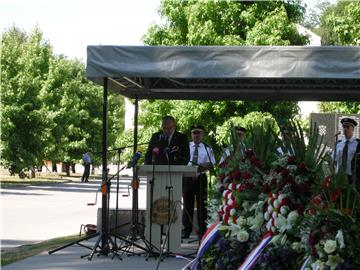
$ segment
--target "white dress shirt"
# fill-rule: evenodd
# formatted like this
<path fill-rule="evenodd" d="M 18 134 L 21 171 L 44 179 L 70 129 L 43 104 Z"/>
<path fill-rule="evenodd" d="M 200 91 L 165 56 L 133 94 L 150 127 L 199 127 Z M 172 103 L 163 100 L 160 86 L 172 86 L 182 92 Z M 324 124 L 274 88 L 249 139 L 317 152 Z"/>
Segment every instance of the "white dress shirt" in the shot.
<path fill-rule="evenodd" d="M 208 146 L 206 146 L 202 143 L 198 144 L 198 162 L 196 163 L 201 164 L 208 163 L 215 164 L 215 159 L 212 148 Z M 190 160 L 188 164 L 188 166 L 195 165 L 197 164 L 192 164 L 193 157 L 195 149 L 195 144 L 193 141 L 189 143 L 190 153 Z"/>
<path fill-rule="evenodd" d="M 346 167 L 346 174 L 351 175 L 352 175 L 351 164 L 351 162 L 353 158 L 357 148 L 358 142 L 355 137 L 354 135 L 353 137 L 349 139 L 348 150 L 347 160 Z M 335 158 L 336 164 L 336 172 L 338 172 L 340 167 L 341 167 L 342 159 L 343 149 L 347 140 L 346 138 L 343 138 L 341 141 L 336 144 L 336 154 Z"/>

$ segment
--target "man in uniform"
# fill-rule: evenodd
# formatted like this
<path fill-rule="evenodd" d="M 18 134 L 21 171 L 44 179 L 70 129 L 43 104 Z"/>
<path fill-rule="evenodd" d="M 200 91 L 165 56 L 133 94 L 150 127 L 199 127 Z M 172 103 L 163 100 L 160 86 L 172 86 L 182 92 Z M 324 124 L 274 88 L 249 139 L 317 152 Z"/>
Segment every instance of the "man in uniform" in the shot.
<path fill-rule="evenodd" d="M 194 203 L 196 198 L 197 212 L 197 219 L 199 227 L 199 237 L 201 238 L 205 233 L 207 228 L 206 224 L 207 214 L 206 201 L 207 203 L 207 178 L 206 171 L 212 167 L 215 162 L 215 160 L 212 148 L 203 142 L 204 132 L 204 127 L 199 125 L 194 125 L 190 128 L 192 140 L 188 147 L 190 151 L 190 159 L 188 163 L 189 166 L 198 165 L 199 169 L 198 173 L 196 177 L 184 177 L 183 182 L 183 200 L 184 206 L 182 219 L 183 225 L 182 238 L 189 238 L 192 231 L 193 218 L 194 212 Z"/>
<path fill-rule="evenodd" d="M 359 181 L 360 169 L 359 171 L 360 163 L 360 140 L 354 137 L 354 129 L 357 123 L 354 119 L 350 118 L 342 118 L 341 122 L 343 129 L 344 138 L 337 143 L 336 146 L 334 159 L 336 163 L 336 170 L 337 174 L 340 170 L 344 170 L 348 177 L 349 181 L 357 186 L 359 185 Z"/>

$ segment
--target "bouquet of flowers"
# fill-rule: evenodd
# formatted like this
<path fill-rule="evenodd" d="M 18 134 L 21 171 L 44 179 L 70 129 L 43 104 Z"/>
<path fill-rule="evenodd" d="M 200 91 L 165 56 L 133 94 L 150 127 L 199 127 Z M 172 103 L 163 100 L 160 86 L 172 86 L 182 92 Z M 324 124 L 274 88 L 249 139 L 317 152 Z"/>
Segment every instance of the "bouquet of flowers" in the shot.
<path fill-rule="evenodd" d="M 221 220 L 220 236 L 201 260 L 201 269 L 236 269 L 248 260 L 248 256 L 261 243 L 265 236 L 271 235 L 271 241 L 261 247 L 262 253 L 257 256 L 248 268 L 240 269 L 311 269 L 315 270 L 326 269 L 360 269 L 359 255 L 360 243 L 356 238 L 360 232 L 356 223 L 358 219 L 360 197 L 355 187 L 347 182 L 347 178 L 342 174 L 326 176 L 322 169 L 326 154 L 321 144 L 316 127 L 311 129 L 307 145 L 300 125 L 292 124 L 293 135 L 284 139 L 285 154 L 271 154 L 276 148 L 277 137 L 267 130 L 262 133 L 257 130 L 253 133 L 269 139 L 265 144 L 254 135 L 252 148 L 245 148 L 239 144 L 221 166 L 216 187 L 217 199 L 212 199 L 213 220 Z"/>

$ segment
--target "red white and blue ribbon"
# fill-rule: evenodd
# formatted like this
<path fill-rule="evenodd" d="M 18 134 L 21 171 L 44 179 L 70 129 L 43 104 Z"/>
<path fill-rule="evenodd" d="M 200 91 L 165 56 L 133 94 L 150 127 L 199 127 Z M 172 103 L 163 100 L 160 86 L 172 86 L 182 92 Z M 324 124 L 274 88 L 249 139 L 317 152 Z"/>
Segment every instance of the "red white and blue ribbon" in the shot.
<path fill-rule="evenodd" d="M 251 252 L 247 257 L 243 263 L 238 269 L 239 270 L 250 270 L 255 264 L 259 258 L 262 252 L 269 243 L 271 240 L 273 236 L 269 233 L 265 235 L 261 241 Z"/>
<path fill-rule="evenodd" d="M 200 246 L 198 250 L 196 258 L 189 262 L 186 266 L 182 268 L 182 270 L 186 270 L 190 269 L 192 270 L 196 270 L 199 263 L 199 261 L 211 245 L 215 239 L 219 236 L 219 228 L 221 224 L 219 221 L 211 225 L 204 235 L 201 242 Z"/>

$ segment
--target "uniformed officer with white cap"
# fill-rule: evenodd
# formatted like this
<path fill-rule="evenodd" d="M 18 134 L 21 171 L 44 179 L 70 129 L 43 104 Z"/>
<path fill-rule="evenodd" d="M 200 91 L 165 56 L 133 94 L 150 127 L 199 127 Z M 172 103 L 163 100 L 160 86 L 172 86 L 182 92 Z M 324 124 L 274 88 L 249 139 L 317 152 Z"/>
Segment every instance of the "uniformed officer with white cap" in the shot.
<path fill-rule="evenodd" d="M 360 166 L 357 161 L 359 155 L 360 157 L 360 140 L 354 136 L 354 129 L 358 123 L 354 119 L 346 117 L 348 118 L 342 118 L 341 122 L 343 129 L 344 138 L 337 143 L 335 153 L 334 159 L 336 163 L 336 172 L 339 172 L 341 170 L 345 171 L 348 176 L 349 180 L 352 182 L 358 179 L 359 171 L 358 167 Z"/>

